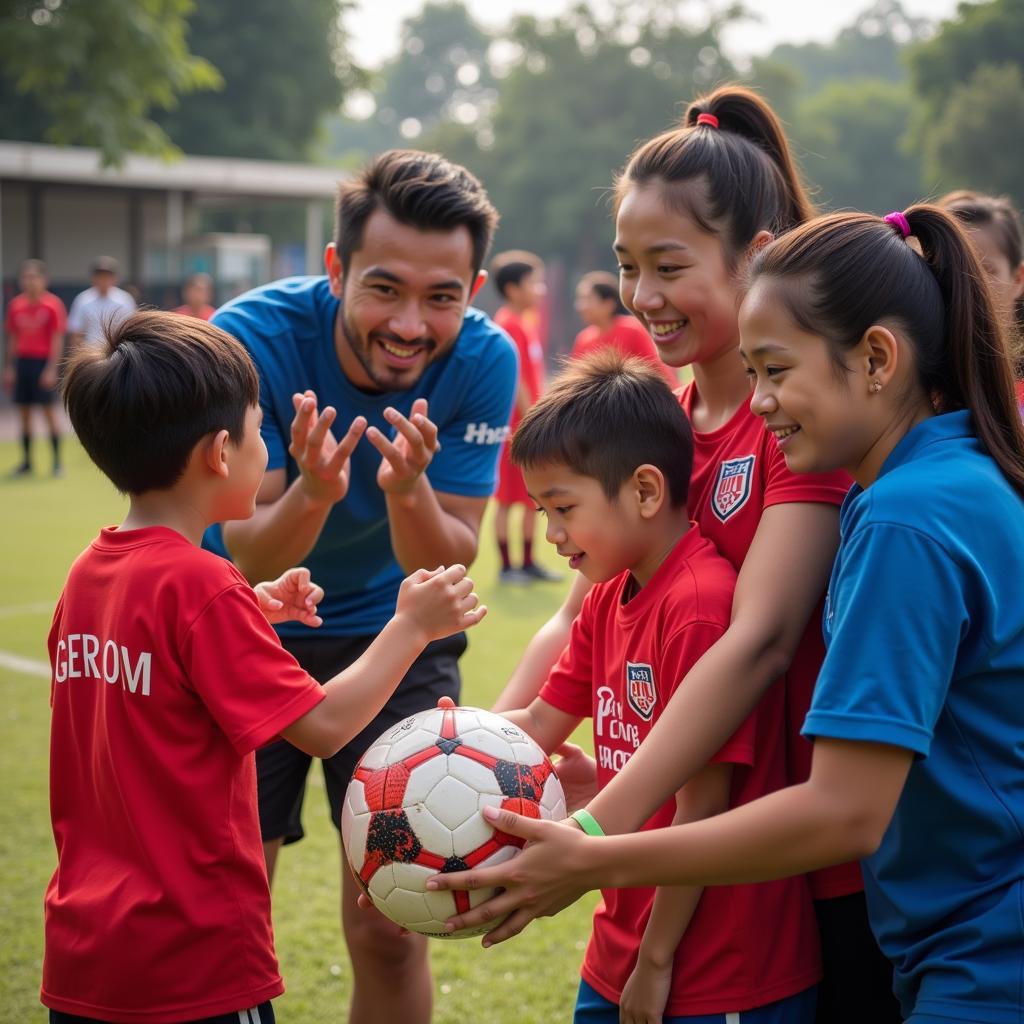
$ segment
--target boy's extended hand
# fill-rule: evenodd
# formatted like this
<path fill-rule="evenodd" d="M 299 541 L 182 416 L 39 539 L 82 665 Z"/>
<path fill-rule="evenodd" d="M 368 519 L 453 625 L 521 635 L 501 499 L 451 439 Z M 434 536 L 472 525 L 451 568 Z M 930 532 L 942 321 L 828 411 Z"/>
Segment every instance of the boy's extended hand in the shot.
<path fill-rule="evenodd" d="M 399 590 L 395 618 L 407 621 L 412 628 L 418 631 L 427 642 L 442 638 L 477 624 L 487 614 L 486 606 L 479 605 L 473 582 L 468 576 L 465 566 L 456 564 L 447 568 L 442 567 L 432 570 L 419 569 L 404 580 Z"/>
<path fill-rule="evenodd" d="M 376 481 L 383 492 L 397 495 L 410 493 L 440 447 L 438 440 L 438 428 L 428 417 L 428 404 L 425 398 L 417 398 L 414 402 L 408 419 L 392 407 L 386 408 L 384 416 L 397 432 L 393 442 L 374 426 L 366 431 L 367 440 L 383 455 Z"/>
<path fill-rule="evenodd" d="M 311 581 L 310 572 L 307 568 L 300 567 L 287 570 L 278 580 L 258 583 L 254 588 L 260 603 L 261 610 L 271 624 L 289 621 L 298 621 L 312 627 L 319 627 L 323 620 L 316 614 L 317 606 L 324 596 L 323 589 Z"/>
<path fill-rule="evenodd" d="M 329 428 L 336 418 L 336 410 L 328 405 L 318 416 L 316 394 L 308 389 L 305 393 L 292 395 L 295 414 L 291 427 L 291 438 L 288 450 L 300 470 L 302 486 L 308 497 L 314 501 L 333 504 L 343 499 L 348 491 L 350 476 L 350 457 L 367 425 L 365 418 L 357 416 L 340 442 L 336 441 Z"/>
<path fill-rule="evenodd" d="M 665 965 L 656 965 L 646 957 L 642 948 L 638 961 L 623 990 L 620 998 L 619 1017 L 620 1024 L 661 1024 L 671 988 L 673 973 L 673 964 L 671 960 Z"/>
<path fill-rule="evenodd" d="M 559 756 L 553 766 L 563 789 L 568 814 L 585 806 L 595 797 L 597 790 L 597 778 L 596 761 L 580 747 L 570 742 L 565 742 L 554 751 Z"/>

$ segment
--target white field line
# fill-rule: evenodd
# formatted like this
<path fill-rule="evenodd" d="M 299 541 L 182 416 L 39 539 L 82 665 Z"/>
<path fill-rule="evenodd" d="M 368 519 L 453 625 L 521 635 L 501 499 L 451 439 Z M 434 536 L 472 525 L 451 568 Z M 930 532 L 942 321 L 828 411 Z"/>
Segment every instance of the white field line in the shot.
<path fill-rule="evenodd" d="M 5 651 L 0 650 L 0 668 L 7 668 L 28 675 L 49 679 L 51 675 L 51 670 L 48 663 L 31 659 Z"/>
<path fill-rule="evenodd" d="M 18 606 L 0 606 L 0 619 L 42 614 L 53 612 L 56 602 L 39 602 Z"/>

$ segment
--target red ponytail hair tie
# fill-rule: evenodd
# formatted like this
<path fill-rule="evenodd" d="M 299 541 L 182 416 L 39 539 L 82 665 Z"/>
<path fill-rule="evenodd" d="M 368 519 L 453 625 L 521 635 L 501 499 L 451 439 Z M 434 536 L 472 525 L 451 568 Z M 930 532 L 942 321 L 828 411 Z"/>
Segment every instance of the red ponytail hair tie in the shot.
<path fill-rule="evenodd" d="M 707 125 L 715 128 L 719 128 L 719 119 L 714 114 L 708 113 L 702 113 L 697 116 L 696 123 L 698 125 Z"/>
<path fill-rule="evenodd" d="M 908 220 L 904 213 L 899 211 L 894 211 L 884 216 L 883 220 L 897 229 L 905 239 L 911 235 L 912 231 Z"/>

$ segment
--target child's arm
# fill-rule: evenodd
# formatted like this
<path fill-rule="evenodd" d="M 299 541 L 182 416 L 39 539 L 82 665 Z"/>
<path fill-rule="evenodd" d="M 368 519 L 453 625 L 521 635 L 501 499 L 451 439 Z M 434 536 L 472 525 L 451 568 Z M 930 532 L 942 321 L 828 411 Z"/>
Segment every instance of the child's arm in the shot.
<path fill-rule="evenodd" d="M 582 719 L 557 708 L 537 696 L 526 708 L 501 711 L 501 715 L 523 730 L 549 755 L 557 749 L 568 738 Z"/>
<path fill-rule="evenodd" d="M 464 566 L 455 565 L 446 569 L 418 570 L 401 584 L 395 615 L 359 659 L 325 684 L 326 698 L 280 733 L 283 737 L 303 751 L 322 758 L 331 756 L 360 731 L 374 718 L 428 642 L 476 625 L 486 615 L 486 607 L 480 605 Z"/>
<path fill-rule="evenodd" d="M 660 887 L 656 890 L 651 914 L 640 945 L 637 963 L 622 992 L 620 1003 L 620 1021 L 624 1024 L 644 1024 L 661 1021 L 671 989 L 676 951 L 697 907 L 703 891 L 702 885 Z M 728 809 L 733 765 L 724 763 L 710 765 L 697 774 L 676 796 L 676 811 L 672 824 L 680 825 L 711 817 Z"/>

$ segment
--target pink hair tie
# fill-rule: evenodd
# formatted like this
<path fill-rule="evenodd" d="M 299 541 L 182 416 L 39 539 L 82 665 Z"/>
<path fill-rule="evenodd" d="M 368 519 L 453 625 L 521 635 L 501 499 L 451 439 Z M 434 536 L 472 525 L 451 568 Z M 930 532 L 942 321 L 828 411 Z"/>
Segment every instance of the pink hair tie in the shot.
<path fill-rule="evenodd" d="M 719 119 L 714 114 L 708 113 L 702 113 L 697 116 L 696 123 L 698 125 L 707 125 L 715 128 L 719 128 Z"/>
<path fill-rule="evenodd" d="M 884 216 L 883 220 L 887 223 L 893 226 L 900 232 L 904 239 L 908 238 L 912 233 L 911 227 L 907 218 L 903 212 L 895 211 Z"/>

